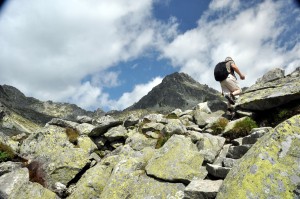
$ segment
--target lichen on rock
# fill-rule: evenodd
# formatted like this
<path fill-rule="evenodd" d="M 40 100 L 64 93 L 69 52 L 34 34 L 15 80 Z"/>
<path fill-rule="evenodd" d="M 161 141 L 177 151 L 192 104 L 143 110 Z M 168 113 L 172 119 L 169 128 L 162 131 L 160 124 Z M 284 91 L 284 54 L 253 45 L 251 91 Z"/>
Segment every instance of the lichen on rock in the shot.
<path fill-rule="evenodd" d="M 216 198 L 239 198 L 243 199 L 248 198 L 296 198 L 296 191 L 300 184 L 300 115 L 297 115 L 278 125 L 274 130 L 267 133 L 252 147 L 240 161 L 238 165 L 234 166 L 227 176 Z"/>

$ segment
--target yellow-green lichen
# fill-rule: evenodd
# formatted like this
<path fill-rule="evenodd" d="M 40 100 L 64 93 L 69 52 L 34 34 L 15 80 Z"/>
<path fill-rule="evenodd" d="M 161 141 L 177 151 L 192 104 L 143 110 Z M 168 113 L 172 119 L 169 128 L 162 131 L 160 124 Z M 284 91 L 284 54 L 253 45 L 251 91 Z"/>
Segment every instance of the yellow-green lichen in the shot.
<path fill-rule="evenodd" d="M 274 131 L 267 134 L 260 139 L 248 152 L 240 161 L 238 165 L 232 169 L 226 178 L 217 197 L 218 198 L 229 198 L 233 197 L 238 199 L 253 198 L 259 197 L 260 198 L 274 197 L 283 198 L 292 198 L 298 182 L 296 183 L 292 180 L 296 175 L 296 179 L 300 179 L 299 159 L 300 155 L 299 144 L 300 146 L 300 117 L 299 115 L 292 118 L 276 127 Z"/>

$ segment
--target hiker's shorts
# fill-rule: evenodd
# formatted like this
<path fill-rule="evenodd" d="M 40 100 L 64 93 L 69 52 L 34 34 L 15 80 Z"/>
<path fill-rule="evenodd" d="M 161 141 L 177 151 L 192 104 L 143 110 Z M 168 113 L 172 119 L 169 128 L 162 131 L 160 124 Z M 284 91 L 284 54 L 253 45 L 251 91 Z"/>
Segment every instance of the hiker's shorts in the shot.
<path fill-rule="evenodd" d="M 224 94 L 228 94 L 233 92 L 237 90 L 240 90 L 241 93 L 241 88 L 239 86 L 237 82 L 237 80 L 233 75 L 229 74 L 227 78 L 224 80 L 220 82 L 222 90 Z"/>

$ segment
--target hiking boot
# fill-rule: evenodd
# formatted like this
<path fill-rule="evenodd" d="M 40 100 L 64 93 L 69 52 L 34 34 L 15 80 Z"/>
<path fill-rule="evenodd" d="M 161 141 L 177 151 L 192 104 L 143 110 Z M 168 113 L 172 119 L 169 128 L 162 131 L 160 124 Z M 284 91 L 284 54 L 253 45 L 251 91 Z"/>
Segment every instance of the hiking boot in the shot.
<path fill-rule="evenodd" d="M 234 105 L 235 103 L 234 98 L 230 97 L 233 96 L 232 94 L 228 95 L 230 94 L 225 94 L 224 97 L 228 100 L 230 104 Z"/>
<path fill-rule="evenodd" d="M 237 113 L 233 112 L 232 111 L 230 119 L 228 120 L 233 121 L 236 115 L 236 114 Z"/>

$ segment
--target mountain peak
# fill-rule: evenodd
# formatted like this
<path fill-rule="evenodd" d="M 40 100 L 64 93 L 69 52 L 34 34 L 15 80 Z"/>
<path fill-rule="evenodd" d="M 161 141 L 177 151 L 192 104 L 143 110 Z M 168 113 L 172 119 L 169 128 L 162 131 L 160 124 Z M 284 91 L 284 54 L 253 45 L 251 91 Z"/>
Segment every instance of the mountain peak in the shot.
<path fill-rule="evenodd" d="M 187 74 L 183 73 L 176 72 L 166 76 L 162 81 L 162 83 L 153 88 L 147 95 L 142 98 L 136 103 L 126 110 L 143 109 L 148 109 L 161 112 L 166 112 L 177 108 L 184 109 L 193 108 L 196 104 L 210 100 L 215 100 L 220 98 L 217 91 L 211 88 L 206 85 L 202 85 Z"/>

